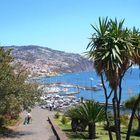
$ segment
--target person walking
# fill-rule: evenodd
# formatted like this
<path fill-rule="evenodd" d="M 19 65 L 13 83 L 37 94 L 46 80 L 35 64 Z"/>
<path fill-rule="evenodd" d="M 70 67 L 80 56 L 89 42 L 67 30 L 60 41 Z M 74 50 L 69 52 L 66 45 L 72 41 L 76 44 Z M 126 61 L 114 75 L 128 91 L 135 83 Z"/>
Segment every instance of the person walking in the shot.
<path fill-rule="evenodd" d="M 32 117 L 31 118 L 31 113 L 29 111 L 27 114 L 27 123 L 28 125 L 31 121 Z"/>
<path fill-rule="evenodd" d="M 32 119 L 31 114 L 30 112 L 27 112 L 25 119 L 23 124 L 25 125 L 30 123 Z"/>

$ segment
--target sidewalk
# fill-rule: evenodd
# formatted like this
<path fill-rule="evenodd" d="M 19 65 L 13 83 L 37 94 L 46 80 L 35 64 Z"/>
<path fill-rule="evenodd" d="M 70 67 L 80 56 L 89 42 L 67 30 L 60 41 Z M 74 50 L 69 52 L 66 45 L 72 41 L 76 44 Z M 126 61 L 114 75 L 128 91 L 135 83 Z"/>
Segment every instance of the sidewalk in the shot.
<path fill-rule="evenodd" d="M 26 114 L 22 114 L 22 116 L 23 120 L 21 124 L 16 128 L 15 128 L 13 133 L 9 134 L 9 136 L 1 139 L 0 140 L 56 140 L 56 138 L 52 130 L 50 125 L 47 120 L 49 115 L 50 117 L 52 114 L 53 113 L 45 109 L 42 109 L 38 107 L 37 107 L 33 109 L 31 113 L 32 115 L 32 123 L 27 125 L 23 125 L 23 123 L 25 115 Z"/>

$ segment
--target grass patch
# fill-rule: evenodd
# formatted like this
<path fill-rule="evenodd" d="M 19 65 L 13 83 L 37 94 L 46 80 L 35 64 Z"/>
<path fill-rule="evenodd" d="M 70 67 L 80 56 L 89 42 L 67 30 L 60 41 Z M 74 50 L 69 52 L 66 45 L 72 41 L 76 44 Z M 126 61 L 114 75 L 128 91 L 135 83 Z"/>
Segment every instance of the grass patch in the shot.
<path fill-rule="evenodd" d="M 86 128 L 85 132 L 83 132 L 79 133 L 81 132 L 74 133 L 76 132 L 72 132 L 71 126 L 71 122 L 68 118 L 68 122 L 66 124 L 62 124 L 61 120 L 62 118 L 61 114 L 60 117 L 57 119 L 55 119 L 56 124 L 58 124 L 58 125 L 62 130 L 63 131 L 65 132 L 69 140 L 84 140 L 88 139 L 88 132 Z M 96 125 L 96 136 L 97 136 L 96 140 L 107 140 L 109 139 L 108 135 L 108 131 L 104 130 L 103 125 L 99 123 L 100 124 Z M 127 127 L 125 127 L 123 126 L 121 130 L 122 132 L 122 140 L 125 140 L 126 138 Z M 132 134 L 130 140 L 140 140 L 140 137 L 134 136 L 132 132 Z M 136 120 L 133 125 L 135 125 L 135 127 L 132 128 L 136 129 L 136 122 Z M 115 140 L 115 135 L 113 132 L 113 137 Z"/>

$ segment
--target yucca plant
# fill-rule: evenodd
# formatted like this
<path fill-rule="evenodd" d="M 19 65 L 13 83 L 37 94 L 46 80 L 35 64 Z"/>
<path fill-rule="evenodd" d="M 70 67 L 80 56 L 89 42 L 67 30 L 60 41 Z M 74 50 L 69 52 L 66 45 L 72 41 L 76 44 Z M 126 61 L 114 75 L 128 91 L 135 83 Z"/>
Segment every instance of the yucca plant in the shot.
<path fill-rule="evenodd" d="M 99 103 L 92 101 L 88 101 L 79 105 L 74 108 L 68 110 L 65 114 L 67 116 L 71 118 L 71 119 L 75 119 L 84 120 L 82 121 L 87 122 L 88 128 L 89 138 L 91 139 L 96 138 L 96 125 L 94 125 L 98 122 L 100 122 L 104 120 L 105 118 L 105 112 L 104 107 L 100 106 Z"/>
<path fill-rule="evenodd" d="M 114 20 L 106 18 L 104 19 L 99 18 L 99 24 L 100 25 L 96 26 L 91 25 L 95 32 L 90 39 L 90 41 L 87 47 L 87 50 L 86 54 L 88 58 L 93 60 L 94 62 L 94 67 L 97 73 L 101 78 L 105 95 L 106 103 L 106 118 L 108 127 L 110 126 L 107 115 L 107 111 L 108 101 L 111 96 L 112 98 L 113 109 L 114 115 L 114 121 L 116 132 L 116 139 L 119 140 L 121 139 L 120 126 L 120 108 L 122 89 L 121 84 L 122 86 L 122 80 L 124 76 L 126 71 L 134 64 L 138 64 L 139 61 L 140 63 L 140 50 L 139 46 L 140 38 L 139 34 L 136 29 L 131 30 L 127 28 L 124 27 L 124 20 L 119 21 L 116 19 Z M 104 77 L 109 83 L 109 85 L 111 89 L 109 93 L 108 92 L 104 82 Z M 109 130 L 109 134 L 110 140 L 113 140 L 111 132 Z"/>

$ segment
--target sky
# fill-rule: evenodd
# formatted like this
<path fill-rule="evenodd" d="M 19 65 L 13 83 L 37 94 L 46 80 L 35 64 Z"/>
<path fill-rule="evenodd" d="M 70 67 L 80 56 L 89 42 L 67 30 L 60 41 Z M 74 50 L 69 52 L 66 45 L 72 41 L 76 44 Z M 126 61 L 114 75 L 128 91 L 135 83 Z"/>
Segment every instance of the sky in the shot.
<path fill-rule="evenodd" d="M 140 29 L 140 15 L 139 17 L 140 9 L 140 0 L 0 0 L 0 46 L 13 45 L 37 45 L 51 48 L 57 50 L 68 52 L 79 53 L 81 54 L 86 51 L 87 44 L 89 43 L 89 39 L 94 31 L 90 25 L 98 25 L 98 18 L 101 17 L 116 18 L 119 20 L 125 19 L 125 26 L 131 28 L 134 26 Z"/>

